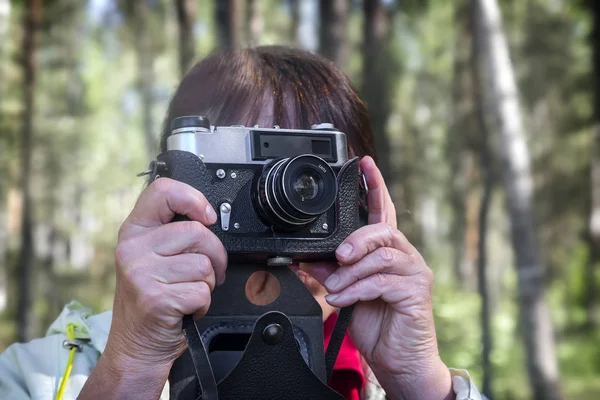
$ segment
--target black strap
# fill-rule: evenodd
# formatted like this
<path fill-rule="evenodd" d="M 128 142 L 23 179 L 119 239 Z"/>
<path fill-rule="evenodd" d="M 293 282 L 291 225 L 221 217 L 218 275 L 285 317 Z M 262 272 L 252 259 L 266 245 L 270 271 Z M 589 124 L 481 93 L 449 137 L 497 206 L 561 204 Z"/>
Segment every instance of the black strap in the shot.
<path fill-rule="evenodd" d="M 200 389 L 202 394 L 201 400 L 218 400 L 218 392 L 216 383 L 206 347 L 197 328 L 192 316 L 186 315 L 183 319 L 183 329 L 184 335 L 188 343 L 188 349 L 190 353 L 197 376 Z"/>
<path fill-rule="evenodd" d="M 334 329 L 325 353 L 326 375 L 327 383 L 331 377 L 335 363 L 337 358 L 346 332 L 351 320 L 354 305 L 345 307 L 340 310 Z"/>
<path fill-rule="evenodd" d="M 183 327 L 184 335 L 188 342 L 188 347 L 192 360 L 202 395 L 201 400 L 218 400 L 218 394 L 217 385 L 214 377 L 207 350 L 199 332 L 191 316 L 184 316 L 183 321 Z M 346 332 L 351 320 L 354 305 L 352 305 L 341 309 L 325 353 L 326 379 L 329 381 Z"/>

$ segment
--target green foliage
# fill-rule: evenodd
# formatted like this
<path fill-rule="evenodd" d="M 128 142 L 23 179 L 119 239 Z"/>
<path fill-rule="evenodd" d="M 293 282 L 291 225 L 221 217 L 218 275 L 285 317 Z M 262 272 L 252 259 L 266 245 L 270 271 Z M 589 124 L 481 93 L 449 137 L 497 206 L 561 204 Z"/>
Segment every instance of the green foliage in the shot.
<path fill-rule="evenodd" d="M 45 3 L 44 25 L 39 45 L 35 119 L 35 138 L 33 179 L 38 251 L 35 276 L 40 335 L 66 302 L 74 298 L 100 312 L 111 307 L 114 284 L 113 253 L 117 231 L 144 185 L 135 175 L 147 165 L 138 81 L 132 2 L 108 0 L 106 14 L 92 18 L 90 2 L 57 0 Z M 588 326 L 586 269 L 589 262 L 589 243 L 583 238 L 588 222 L 590 142 L 593 99 L 589 34 L 593 24 L 581 1 L 510 0 L 501 2 L 513 63 L 515 67 L 533 160 L 536 219 L 541 250 L 548 267 L 548 300 L 555 325 L 561 380 L 567 398 L 593 399 L 600 398 L 600 332 Z M 475 215 L 481 193 L 476 153 L 471 173 L 465 210 L 457 210 L 448 188 L 458 172 L 451 165 L 479 134 L 469 122 L 456 118 L 457 103 L 471 93 L 453 93 L 458 75 L 455 70 L 458 53 L 470 45 L 456 17 L 456 8 L 468 2 L 430 1 L 389 2 L 393 18 L 393 39 L 387 52 L 393 80 L 389 82 L 392 110 L 387 123 L 393 154 L 391 163 L 399 178 L 391 189 L 399 215 L 400 228 L 421 251 L 436 274 L 434 309 L 440 352 L 446 365 L 469 370 L 477 382 L 482 380 L 480 302 L 477 292 L 466 290 L 457 283 L 453 260 L 455 249 L 453 218 Z M 20 66 L 22 5 L 12 2 L 9 30 L 0 50 L 0 229 L 8 231 L 5 254 L 0 252 L 0 271 L 8 275 L 8 306 L 0 315 L 0 351 L 15 339 L 15 259 L 18 248 L 18 199 L 18 168 L 22 102 L 22 79 Z M 495 188 L 489 217 L 488 246 L 488 272 L 492 310 L 492 336 L 493 394 L 496 399 L 526 399 L 530 396 L 516 302 L 517 290 L 509 232 L 501 190 Z M 157 136 L 170 95 L 179 81 L 177 24 L 171 0 L 146 0 L 155 71 L 153 119 Z M 292 43 L 290 7 L 287 1 L 269 0 L 260 3 L 265 24 L 260 44 Z M 363 14 L 358 2 L 353 2 L 348 23 L 351 57 L 346 71 L 361 88 Z M 215 50 L 214 1 L 197 1 L 196 44 L 198 59 Z M 473 248 L 472 237 L 463 235 L 465 243 Z"/>

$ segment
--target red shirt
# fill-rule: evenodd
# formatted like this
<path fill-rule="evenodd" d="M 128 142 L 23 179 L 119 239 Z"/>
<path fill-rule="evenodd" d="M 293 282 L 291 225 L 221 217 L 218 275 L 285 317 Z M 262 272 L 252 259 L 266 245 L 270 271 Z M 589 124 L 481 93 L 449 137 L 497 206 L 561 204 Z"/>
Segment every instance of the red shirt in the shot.
<path fill-rule="evenodd" d="M 332 374 L 331 378 L 328 383 L 329 387 L 341 394 L 347 400 L 360 400 L 360 394 L 365 382 L 365 377 L 362 368 L 361 357 L 356 347 L 352 341 L 348 333 L 345 334 Z M 338 315 L 334 312 L 324 323 L 324 344 L 326 349 L 331 337 Z"/>

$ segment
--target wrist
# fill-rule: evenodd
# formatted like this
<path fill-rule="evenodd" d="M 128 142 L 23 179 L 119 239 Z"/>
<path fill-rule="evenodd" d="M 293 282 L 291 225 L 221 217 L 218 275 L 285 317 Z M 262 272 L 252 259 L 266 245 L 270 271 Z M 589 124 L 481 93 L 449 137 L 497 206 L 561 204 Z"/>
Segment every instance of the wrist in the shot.
<path fill-rule="evenodd" d="M 127 355 L 115 351 L 107 347 L 93 370 L 80 395 L 79 399 L 94 399 L 98 398 L 109 399 L 119 399 L 123 398 L 134 399 L 158 399 L 163 391 L 171 368 L 171 363 L 147 363 L 142 360 L 134 359 Z"/>
<path fill-rule="evenodd" d="M 379 382 L 388 394 L 388 398 L 392 400 L 455 400 L 455 395 L 452 389 L 452 378 L 449 370 L 443 362 L 438 357 L 437 361 L 428 366 L 424 365 L 417 369 L 415 369 L 415 373 L 407 374 L 378 373 L 374 369 L 374 372 Z"/>

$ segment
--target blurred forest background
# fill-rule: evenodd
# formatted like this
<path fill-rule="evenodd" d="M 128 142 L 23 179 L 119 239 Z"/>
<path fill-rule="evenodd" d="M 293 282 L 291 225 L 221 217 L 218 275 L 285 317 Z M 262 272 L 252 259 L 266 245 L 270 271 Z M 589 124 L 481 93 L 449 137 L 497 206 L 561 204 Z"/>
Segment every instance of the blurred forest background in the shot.
<path fill-rule="evenodd" d="M 67 301 L 75 299 L 99 312 L 111 308 L 114 284 L 113 253 L 117 231 L 144 185 L 136 175 L 156 153 L 156 140 L 172 90 L 193 61 L 219 48 L 287 43 L 325 54 L 349 74 L 367 102 L 373 118 L 381 167 L 397 205 L 400 227 L 425 256 L 436 275 L 434 309 L 442 358 L 450 366 L 468 369 L 488 397 L 500 399 L 600 399 L 600 2 L 592 0 L 363 0 L 29 0 L 0 2 L 0 351 L 13 342 L 42 335 Z"/>

